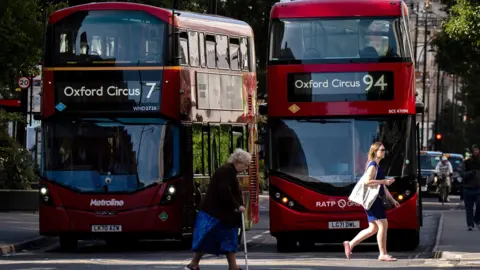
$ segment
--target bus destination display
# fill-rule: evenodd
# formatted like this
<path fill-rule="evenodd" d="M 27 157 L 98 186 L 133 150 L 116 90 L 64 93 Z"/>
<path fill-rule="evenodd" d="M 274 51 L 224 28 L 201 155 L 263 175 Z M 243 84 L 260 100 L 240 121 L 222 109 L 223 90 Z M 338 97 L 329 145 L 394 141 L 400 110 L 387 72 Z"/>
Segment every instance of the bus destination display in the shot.
<path fill-rule="evenodd" d="M 358 101 L 393 100 L 394 96 L 394 90 L 393 86 L 394 82 L 392 71 L 376 71 L 372 72 L 347 72 L 325 73 L 290 73 L 287 78 L 288 90 L 288 102 L 335 102 Z"/>
<path fill-rule="evenodd" d="M 55 73 L 55 106 L 57 112 L 83 112 L 87 111 L 104 112 L 158 112 L 160 109 L 162 78 L 162 71 L 91 71 L 79 73 L 78 72 L 61 72 Z"/>

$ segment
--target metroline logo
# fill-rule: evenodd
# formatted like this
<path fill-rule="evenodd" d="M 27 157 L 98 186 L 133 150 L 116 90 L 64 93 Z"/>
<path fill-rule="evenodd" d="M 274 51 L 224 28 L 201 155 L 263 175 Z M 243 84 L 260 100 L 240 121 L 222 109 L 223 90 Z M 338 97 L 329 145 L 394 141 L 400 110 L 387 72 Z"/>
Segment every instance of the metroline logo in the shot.
<path fill-rule="evenodd" d="M 116 200 L 112 198 L 113 199 L 107 200 L 103 200 L 91 199 L 90 206 L 122 206 L 124 205 L 124 201 L 122 200 Z"/>

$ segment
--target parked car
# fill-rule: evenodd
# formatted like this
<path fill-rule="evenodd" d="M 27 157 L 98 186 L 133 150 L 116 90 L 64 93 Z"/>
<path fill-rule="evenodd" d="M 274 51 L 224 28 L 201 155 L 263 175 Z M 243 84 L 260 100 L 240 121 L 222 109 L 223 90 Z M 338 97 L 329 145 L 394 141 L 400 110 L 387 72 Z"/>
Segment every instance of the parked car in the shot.
<path fill-rule="evenodd" d="M 464 158 L 462 154 L 450 153 L 446 153 L 448 154 L 444 154 L 448 159 L 452 166 L 453 170 L 453 174 L 451 194 L 459 194 L 461 199 L 463 198 L 463 181 L 465 169 L 464 162 Z"/>
<path fill-rule="evenodd" d="M 436 192 L 437 188 L 436 182 L 434 180 L 433 173 L 437 164 L 440 160 L 442 156 L 442 152 L 434 151 L 420 151 L 420 160 L 421 178 L 420 180 L 421 190 L 423 193 Z"/>

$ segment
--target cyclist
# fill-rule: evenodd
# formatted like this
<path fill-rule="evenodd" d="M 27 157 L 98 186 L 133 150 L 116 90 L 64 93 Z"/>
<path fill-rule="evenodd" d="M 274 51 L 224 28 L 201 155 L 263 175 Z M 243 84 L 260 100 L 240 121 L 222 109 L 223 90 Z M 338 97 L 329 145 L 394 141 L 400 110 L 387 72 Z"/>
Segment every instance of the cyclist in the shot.
<path fill-rule="evenodd" d="M 436 165 L 435 172 L 440 178 L 445 180 L 445 183 L 442 183 L 447 185 L 447 189 L 445 201 L 449 203 L 449 199 L 448 196 L 450 192 L 451 186 L 451 177 L 453 174 L 453 169 L 451 164 L 446 156 L 442 156 L 441 161 Z M 444 198 L 439 198 L 440 202 Z"/>

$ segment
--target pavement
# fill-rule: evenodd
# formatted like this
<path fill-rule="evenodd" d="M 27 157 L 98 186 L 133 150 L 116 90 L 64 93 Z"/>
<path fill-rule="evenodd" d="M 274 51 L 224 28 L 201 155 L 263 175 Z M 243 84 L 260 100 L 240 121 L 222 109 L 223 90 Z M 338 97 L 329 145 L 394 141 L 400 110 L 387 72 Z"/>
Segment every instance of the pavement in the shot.
<path fill-rule="evenodd" d="M 464 212 L 461 208 L 462 202 L 457 198 L 452 198 L 452 202 L 443 206 L 434 198 L 426 198 L 424 206 L 424 219 L 419 248 L 410 252 L 392 252 L 393 256 L 399 258 L 398 263 L 377 262 L 378 248 L 374 245 L 359 246 L 351 260 L 346 260 L 341 245 L 317 245 L 313 250 L 279 254 L 276 250 L 276 240 L 269 235 L 268 206 L 268 196 L 260 196 L 260 222 L 247 232 L 248 254 L 249 269 L 328 269 L 339 270 L 348 269 L 359 270 L 375 268 L 418 269 L 437 269 L 442 268 L 471 269 L 480 268 L 480 230 L 467 231 Z M 0 213 L 0 243 L 16 247 L 0 259 L 0 269 L 144 269 L 180 269 L 189 262 L 192 254 L 189 250 L 175 244 L 158 241 L 145 242 L 135 247 L 119 248 L 107 246 L 103 241 L 80 241 L 78 250 L 74 252 L 61 252 L 57 240 L 35 247 L 18 247 L 17 242 L 38 237 L 38 215 L 33 213 Z M 201 261 L 202 269 L 225 269 L 226 263 L 225 258 L 208 255 Z M 240 248 L 237 259 L 242 268 L 245 264 L 243 248 Z"/>
<path fill-rule="evenodd" d="M 0 212 L 0 255 L 5 255 L 26 250 L 40 246 L 41 246 L 48 242 L 49 238 L 43 237 L 39 235 L 38 220 L 38 213 L 16 212 Z"/>
<path fill-rule="evenodd" d="M 464 207 L 458 207 L 461 208 L 443 212 L 441 220 L 439 224 L 439 236 L 433 250 L 434 258 L 444 261 L 456 262 L 458 264 L 468 266 L 475 266 L 480 268 L 480 229 L 476 228 L 471 231 L 467 231 L 465 212 L 462 208 Z"/>

